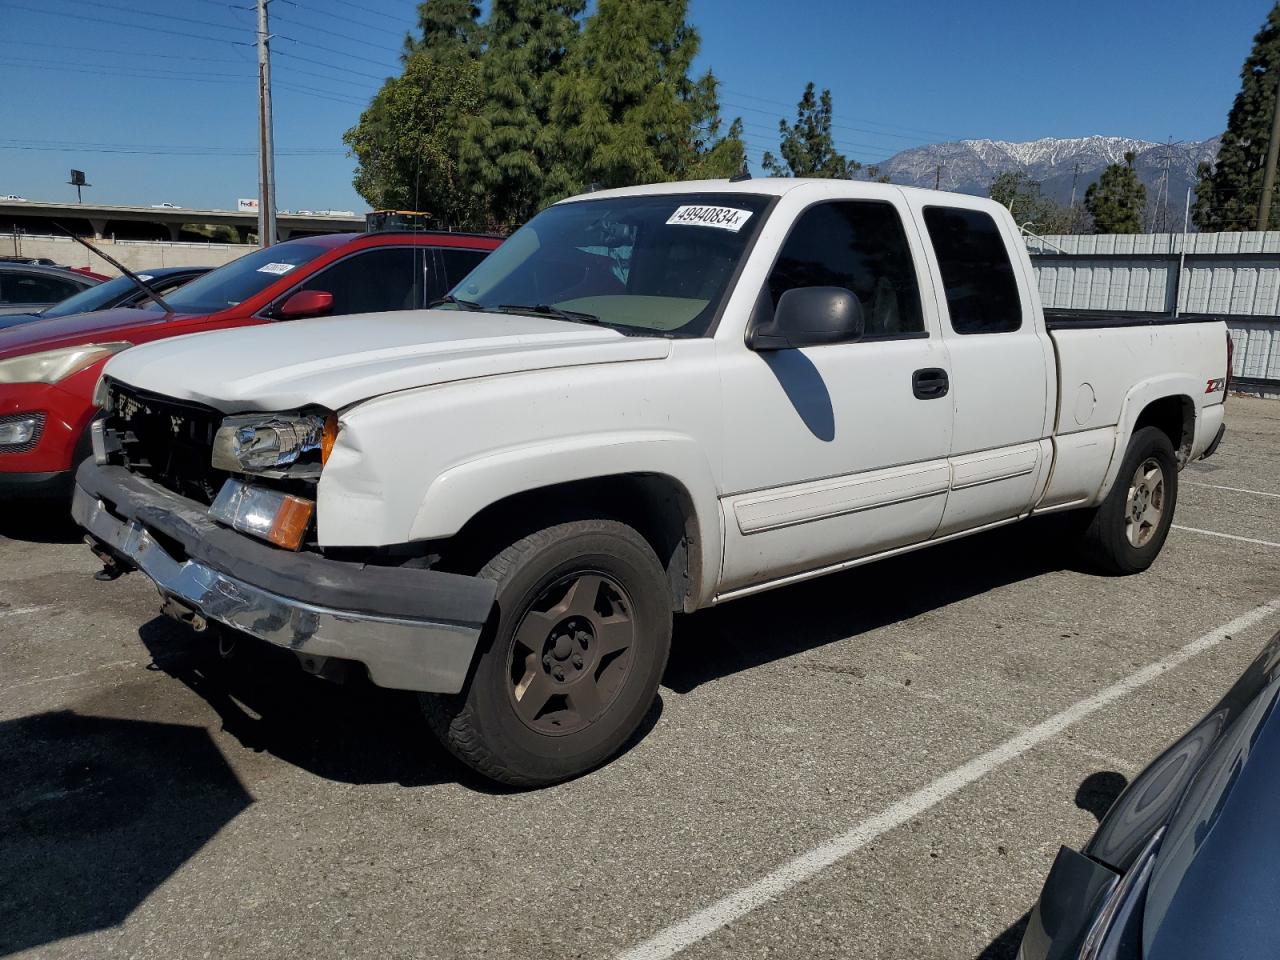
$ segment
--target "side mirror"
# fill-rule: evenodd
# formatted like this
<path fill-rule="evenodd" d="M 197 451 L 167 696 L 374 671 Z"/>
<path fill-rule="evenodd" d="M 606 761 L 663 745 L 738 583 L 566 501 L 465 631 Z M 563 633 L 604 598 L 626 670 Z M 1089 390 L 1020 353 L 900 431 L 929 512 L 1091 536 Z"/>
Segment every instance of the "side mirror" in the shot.
<path fill-rule="evenodd" d="M 855 341 L 864 335 L 864 319 L 860 300 L 849 289 L 838 287 L 804 287 L 787 290 L 780 298 L 771 321 L 757 326 L 753 331 L 748 345 L 756 352 Z"/>
<path fill-rule="evenodd" d="M 276 311 L 277 318 L 288 320 L 317 316 L 328 313 L 332 309 L 333 303 L 333 296 L 329 292 L 317 290 L 301 290 L 288 297 Z"/>

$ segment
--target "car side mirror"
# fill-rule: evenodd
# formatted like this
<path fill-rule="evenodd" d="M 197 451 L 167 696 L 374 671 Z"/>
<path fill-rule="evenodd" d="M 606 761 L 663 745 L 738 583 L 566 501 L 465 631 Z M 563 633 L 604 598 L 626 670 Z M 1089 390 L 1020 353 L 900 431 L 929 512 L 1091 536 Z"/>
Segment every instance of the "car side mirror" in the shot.
<path fill-rule="evenodd" d="M 865 326 L 861 303 L 853 292 L 845 288 L 829 286 L 795 288 L 785 291 L 780 298 L 771 321 L 759 325 L 753 331 L 748 345 L 757 352 L 855 341 L 863 337 Z"/>
<path fill-rule="evenodd" d="M 276 312 L 277 317 L 284 320 L 297 319 L 322 315 L 328 313 L 333 307 L 333 297 L 331 293 L 319 290 L 302 290 L 294 293 L 283 302 Z"/>

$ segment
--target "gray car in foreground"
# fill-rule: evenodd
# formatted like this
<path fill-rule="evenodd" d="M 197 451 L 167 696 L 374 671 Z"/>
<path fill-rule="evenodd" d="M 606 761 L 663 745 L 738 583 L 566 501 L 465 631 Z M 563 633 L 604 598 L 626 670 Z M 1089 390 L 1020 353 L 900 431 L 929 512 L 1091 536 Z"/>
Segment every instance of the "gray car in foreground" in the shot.
<path fill-rule="evenodd" d="M 1217 706 L 1134 780 L 1107 813 L 1094 837 L 1078 852 L 1061 849 L 1028 922 L 1019 954 L 1021 960 L 1216 960 L 1258 960 L 1280 956 L 1280 772 L 1280 720 L 1272 716 L 1280 688 L 1280 637 L 1277 633 Z"/>

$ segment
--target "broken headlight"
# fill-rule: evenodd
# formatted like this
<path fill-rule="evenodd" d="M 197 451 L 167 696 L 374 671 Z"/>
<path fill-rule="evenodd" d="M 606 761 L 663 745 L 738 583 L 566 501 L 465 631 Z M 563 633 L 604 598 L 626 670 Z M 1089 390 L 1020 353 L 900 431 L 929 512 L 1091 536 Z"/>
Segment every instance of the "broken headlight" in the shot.
<path fill-rule="evenodd" d="M 212 464 L 213 468 L 239 473 L 251 473 L 283 468 L 295 463 L 307 453 L 318 452 L 321 465 L 326 461 L 336 439 L 338 428 L 336 414 L 319 412 L 291 414 L 251 414 L 226 417 L 215 435 L 212 448 Z"/>

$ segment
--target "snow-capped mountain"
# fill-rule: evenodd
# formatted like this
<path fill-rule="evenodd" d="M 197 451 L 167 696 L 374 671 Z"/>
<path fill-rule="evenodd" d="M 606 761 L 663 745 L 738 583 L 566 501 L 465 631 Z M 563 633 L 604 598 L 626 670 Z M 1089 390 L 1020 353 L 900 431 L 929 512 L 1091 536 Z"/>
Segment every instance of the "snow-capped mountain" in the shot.
<path fill-rule="evenodd" d="M 1125 152 L 1134 151 L 1137 172 L 1153 197 L 1168 164 L 1170 205 L 1178 208 L 1187 188 L 1194 184 L 1197 164 L 1215 159 L 1221 138 L 1169 145 L 1122 137 L 1092 136 L 1080 138 L 1048 138 L 1022 143 L 993 140 L 963 140 L 906 149 L 878 165 L 897 184 L 932 187 L 938 179 L 943 189 L 985 196 L 994 177 L 1004 172 L 1021 170 L 1040 183 L 1043 194 L 1064 203 L 1070 200 L 1074 179 L 1078 198 L 1082 198 L 1088 185 L 1096 181 L 1107 164 L 1122 162 Z"/>

